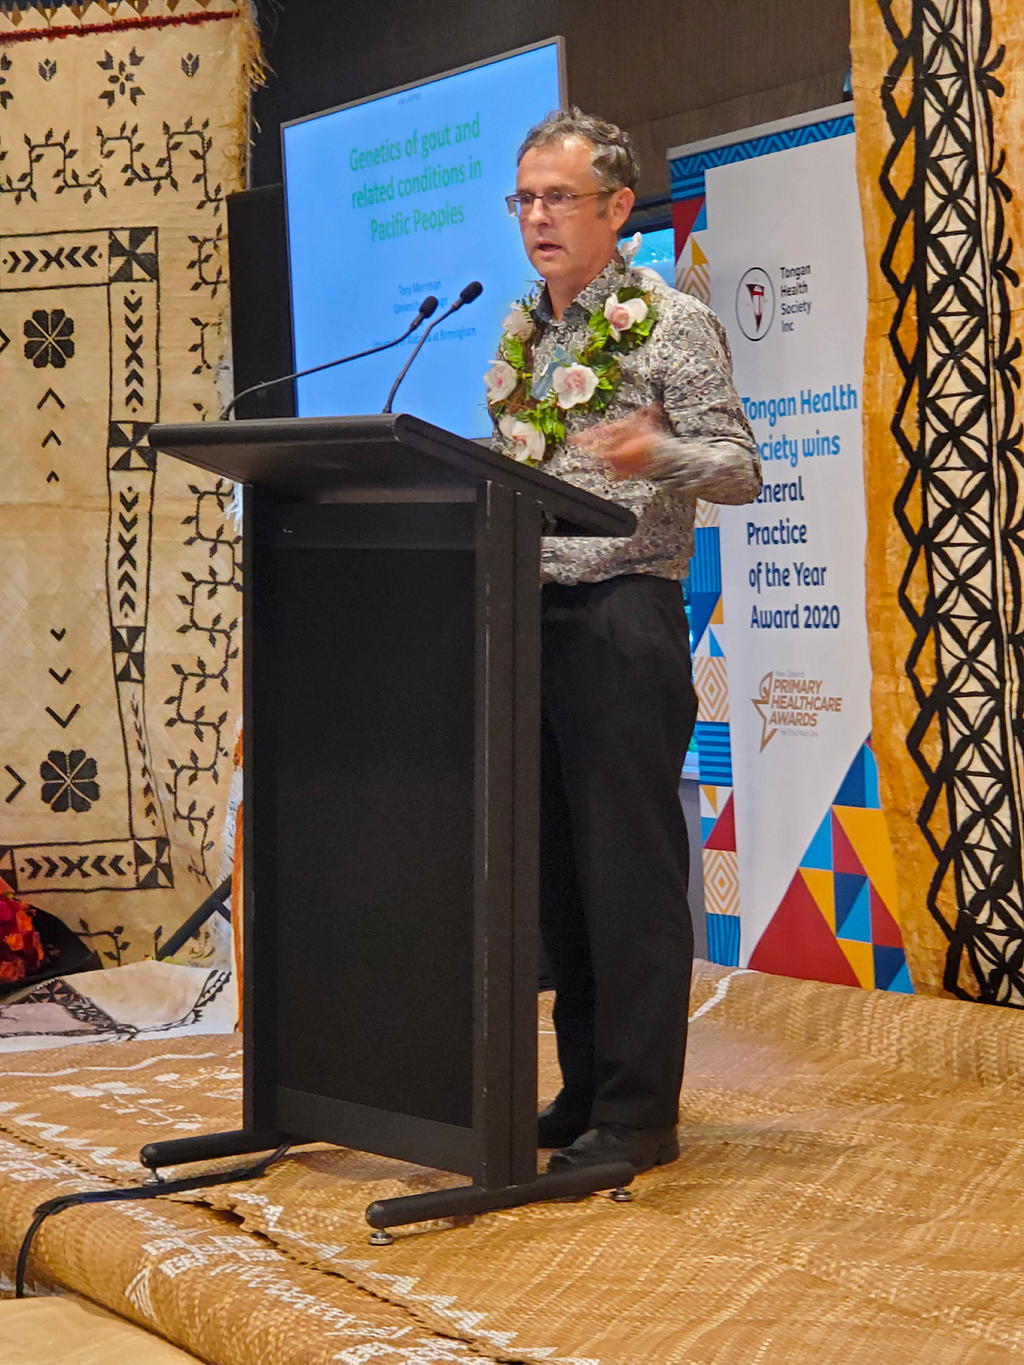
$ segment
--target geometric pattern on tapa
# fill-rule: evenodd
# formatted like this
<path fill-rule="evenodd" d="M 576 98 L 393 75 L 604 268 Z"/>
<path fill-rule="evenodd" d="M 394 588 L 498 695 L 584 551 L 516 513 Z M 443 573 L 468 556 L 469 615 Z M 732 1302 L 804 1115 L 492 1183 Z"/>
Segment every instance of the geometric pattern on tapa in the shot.
<path fill-rule="evenodd" d="M 900 779 L 894 813 L 908 856 L 901 867 L 930 916 L 913 938 L 922 982 L 968 1000 L 1024 1007 L 1024 792 L 1021 784 L 1024 678 L 1024 554 L 1021 543 L 1020 215 L 1021 9 L 1007 0 L 975 0 L 969 4 L 861 0 L 853 9 L 860 25 L 876 32 L 861 38 L 858 60 L 883 119 L 873 146 L 857 137 L 879 277 L 871 295 L 879 309 L 868 353 L 883 382 L 867 453 L 879 494 L 869 498 L 869 579 L 882 586 L 869 610 L 870 628 L 891 661 L 878 676 L 887 768 Z"/>
<path fill-rule="evenodd" d="M 225 813 L 231 742 L 241 710 L 242 545 L 232 514 L 234 486 L 152 450 L 147 439 L 153 422 L 192 422 L 217 410 L 220 349 L 211 344 L 227 319 L 227 196 L 242 186 L 249 75 L 256 50 L 250 7 L 227 0 L 0 6 L 0 335 L 0 377 L 9 475 L 0 488 L 0 529 L 9 561 L 19 569 L 0 583 L 5 645 L 0 698 L 8 773 L 0 832 L 0 875 L 18 894 L 74 925 L 110 965 L 143 958 L 210 892 Z M 190 351 L 197 326 L 212 339 L 208 354 Z"/>

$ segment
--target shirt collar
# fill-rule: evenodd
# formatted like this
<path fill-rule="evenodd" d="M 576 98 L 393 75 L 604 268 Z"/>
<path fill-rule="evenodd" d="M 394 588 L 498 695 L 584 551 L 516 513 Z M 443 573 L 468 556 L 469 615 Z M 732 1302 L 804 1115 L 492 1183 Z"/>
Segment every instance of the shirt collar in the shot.
<path fill-rule="evenodd" d="M 581 290 L 564 312 L 560 325 L 574 325 L 586 318 L 610 295 L 627 283 L 630 269 L 617 251 L 601 273 Z M 531 313 L 535 321 L 545 326 L 555 321 L 549 295 L 545 285 Z"/>

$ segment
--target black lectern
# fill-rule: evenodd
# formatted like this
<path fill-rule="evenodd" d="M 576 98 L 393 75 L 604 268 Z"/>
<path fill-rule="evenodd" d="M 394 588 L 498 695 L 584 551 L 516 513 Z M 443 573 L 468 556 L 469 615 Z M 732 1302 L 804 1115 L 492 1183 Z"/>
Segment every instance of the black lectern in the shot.
<path fill-rule="evenodd" d="M 244 484 L 245 885 L 244 1132 L 150 1144 L 141 1157 L 150 1167 L 263 1150 L 288 1141 L 327 1141 L 471 1176 L 475 1185 L 371 1204 L 366 1217 L 375 1228 L 620 1187 L 634 1174 L 627 1164 L 538 1178 L 535 1134 L 540 630 L 539 558 L 541 534 L 627 536 L 636 528 L 632 513 L 408 415 L 155 426 L 148 437 L 157 449 Z"/>

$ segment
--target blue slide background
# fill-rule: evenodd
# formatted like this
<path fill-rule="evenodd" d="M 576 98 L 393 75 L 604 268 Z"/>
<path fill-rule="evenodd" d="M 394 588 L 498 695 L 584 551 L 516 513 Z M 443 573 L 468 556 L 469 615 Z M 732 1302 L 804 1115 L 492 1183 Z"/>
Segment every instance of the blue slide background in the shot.
<path fill-rule="evenodd" d="M 491 362 L 509 303 L 526 292 L 533 278 L 515 220 L 509 216 L 503 198 L 515 189 L 515 155 L 528 129 L 559 103 L 558 48 L 551 45 L 284 128 L 285 175 L 296 369 L 303 369 L 390 339 L 404 330 L 426 293 L 451 303 L 467 282 L 478 278 L 485 288 L 481 297 L 435 329 L 401 388 L 394 406 L 468 437 L 490 434 L 482 377 Z M 298 382 L 298 412 L 302 416 L 355 414 L 380 411 L 394 378 L 419 334 L 401 347 Z M 411 196 L 400 192 L 409 177 L 421 177 L 432 168 L 453 182 Z M 385 142 L 398 150 L 397 158 L 353 169 L 352 154 L 371 152 Z M 381 203 L 358 208 L 353 196 L 377 184 L 392 194 Z M 373 239 L 372 223 L 391 223 L 400 213 L 409 232 Z M 461 208 L 464 219 L 439 229 L 422 223 L 429 213 L 449 218 Z M 423 154 L 424 134 L 446 143 Z M 468 137 L 456 143 L 457 130 L 467 125 Z"/>

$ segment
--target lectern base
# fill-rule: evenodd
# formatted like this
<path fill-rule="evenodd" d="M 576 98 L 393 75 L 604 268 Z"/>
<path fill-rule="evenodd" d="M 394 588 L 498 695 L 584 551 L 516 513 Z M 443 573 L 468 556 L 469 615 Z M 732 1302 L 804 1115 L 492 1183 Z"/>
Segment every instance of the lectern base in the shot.
<path fill-rule="evenodd" d="M 634 1180 L 634 1168 L 627 1162 L 617 1162 L 583 1169 L 554 1172 L 520 1184 L 496 1188 L 469 1185 L 373 1202 L 366 1208 L 366 1222 L 375 1230 L 370 1239 L 372 1245 L 388 1245 L 393 1240 L 384 1229 L 440 1219 L 464 1217 L 537 1203 L 582 1197 L 605 1190 L 613 1191 L 612 1198 L 621 1203 L 630 1200 L 625 1188 Z M 151 1143 L 140 1149 L 140 1162 L 151 1171 L 150 1180 L 160 1181 L 159 1168 L 274 1150 L 285 1140 L 282 1136 L 238 1131 Z"/>
<path fill-rule="evenodd" d="M 157 1182 L 161 1179 L 158 1173 L 160 1168 L 226 1158 L 274 1150 L 288 1139 L 276 1134 L 254 1133 L 243 1130 L 234 1130 L 229 1132 L 202 1135 L 190 1138 L 174 1139 L 146 1144 L 140 1151 L 140 1162 L 151 1171 L 150 1179 Z"/>
<path fill-rule="evenodd" d="M 520 1184 L 491 1189 L 475 1185 L 443 1189 L 426 1193 L 373 1202 L 366 1208 L 366 1220 L 378 1233 L 386 1228 L 415 1223 L 491 1212 L 542 1202 L 581 1197 L 604 1190 L 626 1193 L 624 1188 L 634 1180 L 634 1168 L 627 1162 L 617 1162 L 578 1170 L 550 1173 Z M 370 1239 L 373 1245 L 387 1244 L 376 1233 Z"/>

